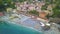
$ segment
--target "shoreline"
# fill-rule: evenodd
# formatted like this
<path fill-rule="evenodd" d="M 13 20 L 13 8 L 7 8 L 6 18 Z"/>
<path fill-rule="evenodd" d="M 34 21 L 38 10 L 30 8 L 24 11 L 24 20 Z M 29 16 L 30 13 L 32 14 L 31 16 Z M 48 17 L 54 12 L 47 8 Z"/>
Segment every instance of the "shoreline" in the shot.
<path fill-rule="evenodd" d="M 32 27 L 30 27 L 23 25 L 16 23 L 12 22 L 8 24 L 14 24 L 15 25 L 24 27 L 37 31 L 38 32 L 42 32 Z"/>
<path fill-rule="evenodd" d="M 36 31 L 41 32 L 40 30 L 32 26 L 31 27 L 27 25 L 22 22 L 22 24 L 19 22 L 10 21 L 8 18 L 8 24 L 14 24 L 20 26 L 20 25 L 27 28 L 32 29 Z M 37 24 L 39 25 L 38 22 Z M 4 20 L 5 22 L 5 19 Z M 6 19 L 6 21 L 7 21 L 7 20 Z M 28 23 L 27 22 L 27 24 L 28 24 Z M 30 23 L 30 25 L 31 25 L 31 24 Z M 33 23 L 33 25 L 34 25 L 34 24 Z M 36 26 L 36 25 L 35 24 L 35 26 Z"/>

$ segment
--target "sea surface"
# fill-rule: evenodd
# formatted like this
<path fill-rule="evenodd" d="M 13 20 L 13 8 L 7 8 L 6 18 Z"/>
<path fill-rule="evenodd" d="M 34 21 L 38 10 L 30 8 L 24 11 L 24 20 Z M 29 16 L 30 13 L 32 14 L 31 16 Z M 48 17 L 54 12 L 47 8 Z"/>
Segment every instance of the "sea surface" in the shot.
<path fill-rule="evenodd" d="M 41 32 L 39 32 L 33 29 L 29 28 L 19 25 L 13 24 L 14 23 L 9 23 L 5 21 L 0 21 L 0 34 L 44 34 Z"/>

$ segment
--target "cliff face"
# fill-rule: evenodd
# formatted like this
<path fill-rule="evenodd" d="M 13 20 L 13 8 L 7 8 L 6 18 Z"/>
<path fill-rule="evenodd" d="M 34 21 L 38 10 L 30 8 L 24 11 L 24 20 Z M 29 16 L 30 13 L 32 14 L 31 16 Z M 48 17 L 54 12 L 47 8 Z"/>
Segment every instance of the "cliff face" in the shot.
<path fill-rule="evenodd" d="M 55 23 L 60 24 L 60 18 L 54 18 L 50 19 L 50 21 Z"/>

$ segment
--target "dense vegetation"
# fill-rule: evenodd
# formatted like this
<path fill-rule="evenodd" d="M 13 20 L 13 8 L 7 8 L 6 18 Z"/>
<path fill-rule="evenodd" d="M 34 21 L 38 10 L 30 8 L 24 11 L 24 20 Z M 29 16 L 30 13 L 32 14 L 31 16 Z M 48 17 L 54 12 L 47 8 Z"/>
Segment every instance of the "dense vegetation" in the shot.
<path fill-rule="evenodd" d="M 60 0 L 56 0 L 52 3 L 55 4 L 55 7 L 53 7 L 53 13 L 54 11 L 53 17 L 59 17 L 60 19 Z"/>
<path fill-rule="evenodd" d="M 45 5 L 41 7 L 43 8 L 41 9 L 45 10 L 48 5 L 52 5 L 52 10 L 54 14 L 50 17 L 59 17 L 60 19 L 60 0 L 45 0 Z"/>
<path fill-rule="evenodd" d="M 26 0 L 0 0 L 0 12 L 5 11 L 6 11 L 7 8 L 14 8 L 12 9 L 17 8 L 15 6 L 15 2 L 22 2 Z"/>
<path fill-rule="evenodd" d="M 23 2 L 27 0 L 19 0 L 19 2 Z"/>
<path fill-rule="evenodd" d="M 3 11 L 4 11 L 8 8 L 15 8 L 14 3 L 12 0 L 0 0 L 0 12 Z"/>
<path fill-rule="evenodd" d="M 32 10 L 28 12 L 30 13 L 28 14 L 32 14 L 36 16 L 39 16 L 39 12 L 35 11 L 37 10 Z"/>
<path fill-rule="evenodd" d="M 42 6 L 41 10 L 47 10 L 47 5 L 46 4 Z"/>

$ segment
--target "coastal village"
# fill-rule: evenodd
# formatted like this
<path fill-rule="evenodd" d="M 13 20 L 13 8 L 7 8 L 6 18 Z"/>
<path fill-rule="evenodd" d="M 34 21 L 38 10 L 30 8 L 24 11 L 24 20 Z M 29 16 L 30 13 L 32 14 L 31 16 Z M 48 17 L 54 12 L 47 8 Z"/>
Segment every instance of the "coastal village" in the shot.
<path fill-rule="evenodd" d="M 15 24 L 17 24 L 28 27 L 30 28 L 30 27 L 37 30 L 38 31 L 44 31 L 45 34 L 58 34 L 60 33 L 57 27 L 55 26 L 58 25 L 53 22 L 54 23 L 50 23 L 50 19 L 49 19 L 45 16 L 49 15 L 52 15 L 53 14 L 52 10 L 52 6 L 50 5 L 48 5 L 47 10 L 43 10 L 41 9 L 44 4 L 45 6 L 45 2 L 43 0 L 41 1 L 36 0 L 32 0 L 32 2 L 30 2 L 27 0 L 28 1 L 21 2 L 17 1 L 16 3 L 15 1 L 15 5 L 16 9 L 9 8 L 5 9 L 8 11 L 5 12 L 5 16 L 2 12 L 0 12 L 0 16 L 4 16 L 2 17 L 3 19 L 2 20 L 6 21 L 7 19 L 10 23 L 11 22 Z M 59 24 L 58 27 L 60 26 Z M 13 2 L 12 1 L 12 3 L 13 3 Z M 35 12 L 37 13 L 34 13 Z M 57 32 L 58 33 L 56 33 L 56 32 Z"/>

